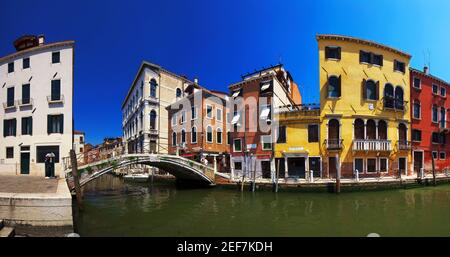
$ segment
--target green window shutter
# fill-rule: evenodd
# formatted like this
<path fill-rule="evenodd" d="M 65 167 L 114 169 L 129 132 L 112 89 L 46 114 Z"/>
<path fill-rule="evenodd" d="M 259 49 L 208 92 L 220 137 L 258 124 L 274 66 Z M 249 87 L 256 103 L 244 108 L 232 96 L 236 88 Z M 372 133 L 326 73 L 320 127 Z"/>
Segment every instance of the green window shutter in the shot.
<path fill-rule="evenodd" d="M 51 115 L 47 115 L 47 132 L 49 135 L 52 131 L 52 117 Z"/>
<path fill-rule="evenodd" d="M 16 126 L 17 124 L 16 119 L 14 119 L 12 120 L 13 130 L 13 136 L 16 136 Z"/>
<path fill-rule="evenodd" d="M 367 98 L 366 83 L 366 81 L 367 80 L 363 79 L 361 87 L 362 92 L 362 96 L 365 101 Z"/>
<path fill-rule="evenodd" d="M 64 116 L 62 113 L 60 116 L 60 133 L 63 134 L 64 132 Z"/>
<path fill-rule="evenodd" d="M 7 127 L 8 123 L 7 120 L 4 120 L 3 132 L 3 136 L 6 137 L 7 135 Z"/>
<path fill-rule="evenodd" d="M 33 118 L 31 117 L 29 117 L 29 130 L 31 136 L 33 133 Z"/>

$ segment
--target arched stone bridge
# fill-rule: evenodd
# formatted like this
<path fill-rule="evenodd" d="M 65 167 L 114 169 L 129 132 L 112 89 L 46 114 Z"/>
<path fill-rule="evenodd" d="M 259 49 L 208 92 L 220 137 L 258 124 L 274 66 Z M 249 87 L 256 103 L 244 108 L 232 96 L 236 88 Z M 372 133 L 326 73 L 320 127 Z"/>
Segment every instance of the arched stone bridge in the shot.
<path fill-rule="evenodd" d="M 102 167 L 87 177 L 80 179 L 80 186 L 83 186 L 99 177 L 111 172 L 116 169 L 138 164 L 147 165 L 161 169 L 175 176 L 177 180 L 188 183 L 204 186 L 215 186 L 215 175 L 218 174 L 214 169 L 197 162 L 176 155 L 158 154 L 142 154 L 128 154 L 84 165 L 78 167 L 78 170 L 82 170 L 91 167 Z M 65 170 L 66 178 L 70 181 L 72 179 L 70 164 L 65 164 Z M 74 190 L 73 182 L 69 184 L 70 189 Z"/>

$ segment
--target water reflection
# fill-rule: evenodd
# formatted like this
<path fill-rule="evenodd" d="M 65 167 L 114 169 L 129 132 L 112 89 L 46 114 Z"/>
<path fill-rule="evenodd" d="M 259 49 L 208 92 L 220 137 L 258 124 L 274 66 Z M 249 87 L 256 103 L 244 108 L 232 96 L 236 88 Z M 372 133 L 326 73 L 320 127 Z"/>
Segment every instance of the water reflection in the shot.
<path fill-rule="evenodd" d="M 370 233 L 377 233 L 383 236 L 450 236 L 450 225 L 448 214 L 450 210 L 450 185 L 417 189 L 377 192 L 344 193 L 339 195 L 323 193 L 302 193 L 240 192 L 232 190 L 214 189 L 179 189 L 172 183 L 150 185 L 128 184 L 113 176 L 105 176 L 98 181 L 85 187 L 85 211 L 81 214 L 77 222 L 80 234 L 86 236 L 366 236 Z"/>

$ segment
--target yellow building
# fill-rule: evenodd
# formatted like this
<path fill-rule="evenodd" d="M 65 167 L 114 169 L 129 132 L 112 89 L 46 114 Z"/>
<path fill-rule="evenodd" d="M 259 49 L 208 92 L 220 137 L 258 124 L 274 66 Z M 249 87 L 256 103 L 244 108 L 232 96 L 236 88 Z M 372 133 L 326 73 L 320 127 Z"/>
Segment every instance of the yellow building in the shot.
<path fill-rule="evenodd" d="M 300 106 L 298 110 L 282 112 L 281 110 L 275 117 L 278 123 L 278 136 L 274 151 L 275 157 L 275 163 L 276 169 L 279 173 L 278 178 L 285 178 L 291 177 L 302 178 L 308 178 L 309 174 L 307 171 L 314 170 L 314 177 L 322 177 L 321 170 L 322 161 L 320 149 L 320 136 L 319 132 L 320 122 L 320 109 L 301 110 Z"/>
<path fill-rule="evenodd" d="M 409 108 L 410 100 L 409 77 L 409 67 L 410 55 L 390 47 L 366 40 L 343 36 L 333 35 L 318 35 L 320 86 L 320 115 L 321 123 L 320 132 L 321 136 L 322 166 L 323 176 L 333 178 L 340 172 L 341 177 L 348 178 L 355 177 L 355 170 L 359 170 L 359 177 L 395 176 L 400 172 L 404 175 L 411 171 L 410 140 L 410 119 Z"/>

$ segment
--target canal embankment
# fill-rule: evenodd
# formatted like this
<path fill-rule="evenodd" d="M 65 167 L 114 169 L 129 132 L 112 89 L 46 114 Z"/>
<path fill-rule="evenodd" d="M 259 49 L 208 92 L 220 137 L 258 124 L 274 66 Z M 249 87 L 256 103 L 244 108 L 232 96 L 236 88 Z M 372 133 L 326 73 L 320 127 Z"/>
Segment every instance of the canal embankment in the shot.
<path fill-rule="evenodd" d="M 0 176 L 0 218 L 3 219 L 5 224 L 15 228 L 16 235 L 51 236 L 61 236 L 68 233 L 73 232 L 72 197 L 65 179 L 46 179 L 41 177 L 27 176 Z"/>

